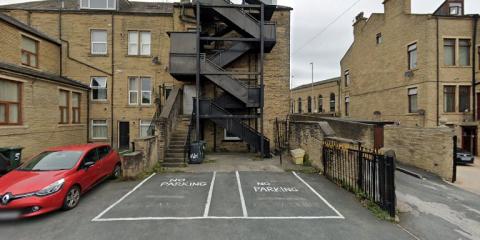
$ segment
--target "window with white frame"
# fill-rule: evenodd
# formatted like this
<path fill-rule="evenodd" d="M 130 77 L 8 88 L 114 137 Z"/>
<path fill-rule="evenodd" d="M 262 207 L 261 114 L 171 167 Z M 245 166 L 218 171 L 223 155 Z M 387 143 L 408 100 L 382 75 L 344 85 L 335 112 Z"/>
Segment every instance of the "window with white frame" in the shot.
<path fill-rule="evenodd" d="M 418 94 L 418 90 L 415 86 L 414 88 L 409 88 L 408 91 L 408 112 L 411 113 L 416 113 L 418 110 L 417 100 Z"/>
<path fill-rule="evenodd" d="M 228 129 L 224 129 L 224 140 L 229 141 L 240 141 L 241 139 L 235 135 L 231 133 L 228 131 L 226 130 Z"/>
<path fill-rule="evenodd" d="M 91 54 L 96 55 L 106 55 L 108 51 L 107 52 L 108 43 L 107 38 L 108 38 L 106 30 L 101 30 L 95 29 L 97 30 L 91 30 Z"/>
<path fill-rule="evenodd" d="M 92 120 L 91 129 L 92 140 L 93 139 L 107 139 L 108 137 L 108 129 L 107 120 Z"/>
<path fill-rule="evenodd" d="M 129 77 L 129 104 L 132 105 L 151 105 L 152 101 L 152 81 L 150 77 Z"/>
<path fill-rule="evenodd" d="M 450 3 L 449 7 L 449 11 L 450 15 L 457 16 L 462 15 L 462 4 L 460 3 Z"/>
<path fill-rule="evenodd" d="M 153 136 L 153 129 L 150 129 L 150 126 L 154 127 L 151 125 L 151 121 L 145 120 L 141 120 L 140 123 L 140 137 L 145 138 L 143 137 L 148 137 Z"/>
<path fill-rule="evenodd" d="M 151 32 L 147 31 L 129 31 L 128 34 L 128 55 L 138 55 L 147 56 L 151 55 Z"/>
<path fill-rule="evenodd" d="M 416 43 L 409 45 L 407 49 L 408 57 L 408 70 L 412 70 L 417 68 L 417 43 Z"/>
<path fill-rule="evenodd" d="M 116 9 L 116 0 L 80 0 L 80 7 L 86 9 L 97 9 L 112 10 Z"/>
<path fill-rule="evenodd" d="M 91 77 L 91 82 L 90 86 L 92 90 L 91 91 L 91 99 L 94 101 L 106 101 L 107 99 L 107 77 Z"/>

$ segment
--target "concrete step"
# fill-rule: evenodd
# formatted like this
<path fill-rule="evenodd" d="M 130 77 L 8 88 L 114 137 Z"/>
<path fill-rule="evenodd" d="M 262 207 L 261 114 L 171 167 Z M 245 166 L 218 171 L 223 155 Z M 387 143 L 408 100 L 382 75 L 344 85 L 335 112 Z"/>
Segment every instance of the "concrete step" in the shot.
<path fill-rule="evenodd" d="M 164 162 L 167 163 L 182 163 L 184 162 L 184 158 L 183 157 L 181 158 L 165 158 Z"/>
<path fill-rule="evenodd" d="M 182 168 L 187 167 L 186 164 L 182 163 L 184 162 L 180 163 L 167 163 L 166 162 L 162 163 L 163 168 L 164 167 L 171 168 Z"/>
<path fill-rule="evenodd" d="M 172 158 L 173 159 L 183 158 L 184 157 L 184 153 L 182 151 L 181 153 L 175 152 L 167 152 L 166 157 L 164 158 L 168 159 Z"/>

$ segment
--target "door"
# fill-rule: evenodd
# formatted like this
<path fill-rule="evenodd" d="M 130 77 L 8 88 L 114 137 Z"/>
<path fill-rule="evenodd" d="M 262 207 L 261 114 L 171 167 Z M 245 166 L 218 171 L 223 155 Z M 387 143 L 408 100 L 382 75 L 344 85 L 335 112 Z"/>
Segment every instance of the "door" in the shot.
<path fill-rule="evenodd" d="M 183 97 L 183 114 L 186 115 L 192 115 L 193 109 L 193 98 L 197 97 L 196 96 L 196 86 L 194 85 L 184 85 L 183 92 L 184 90 Z"/>
<path fill-rule="evenodd" d="M 130 140 L 129 137 L 129 122 L 119 122 L 119 149 L 123 150 L 128 149 L 129 149 Z"/>
<path fill-rule="evenodd" d="M 98 150 L 98 159 L 97 163 L 99 166 L 101 173 L 102 177 L 105 177 L 109 175 L 113 172 L 114 166 L 115 165 L 113 155 L 110 146 L 104 146 L 97 148 Z"/>
<path fill-rule="evenodd" d="M 475 155 L 477 155 L 477 127 L 464 127 L 466 126 L 462 127 L 462 149 L 470 152 Z"/>
<path fill-rule="evenodd" d="M 98 159 L 98 156 L 97 149 L 93 149 L 86 154 L 82 160 L 81 169 L 78 171 L 82 171 L 81 176 L 79 182 L 82 188 L 82 191 L 85 191 L 89 189 L 98 179 L 99 171 L 99 167 L 97 163 Z M 88 162 L 93 162 L 94 164 L 89 167 L 88 168 L 83 165 Z"/>

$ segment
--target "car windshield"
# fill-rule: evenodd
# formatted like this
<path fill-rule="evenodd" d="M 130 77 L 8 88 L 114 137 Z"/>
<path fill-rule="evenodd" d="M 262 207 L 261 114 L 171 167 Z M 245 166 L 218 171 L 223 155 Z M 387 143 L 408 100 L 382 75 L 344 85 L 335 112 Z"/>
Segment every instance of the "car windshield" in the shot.
<path fill-rule="evenodd" d="M 84 152 L 78 151 L 48 151 L 40 154 L 36 156 L 18 168 L 18 170 L 27 171 L 46 171 L 67 170 L 72 169 L 76 164 L 79 160 L 83 153 Z"/>

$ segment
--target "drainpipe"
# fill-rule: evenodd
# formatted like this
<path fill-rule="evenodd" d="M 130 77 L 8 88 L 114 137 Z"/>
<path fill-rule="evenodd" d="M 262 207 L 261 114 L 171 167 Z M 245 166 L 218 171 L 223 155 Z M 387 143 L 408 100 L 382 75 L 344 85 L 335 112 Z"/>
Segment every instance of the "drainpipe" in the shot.
<path fill-rule="evenodd" d="M 440 18 L 436 17 L 436 63 L 437 67 L 436 65 L 436 126 L 439 126 L 440 110 L 440 105 L 439 107 L 440 101 L 439 91 L 440 85 L 440 68 L 439 49 L 439 19 Z"/>
<path fill-rule="evenodd" d="M 91 89 L 88 89 L 87 94 L 87 98 L 86 96 L 87 100 L 87 130 L 86 128 L 87 134 L 87 142 L 91 141 L 90 140 L 90 99 Z"/>
<path fill-rule="evenodd" d="M 476 58 L 477 54 L 475 50 L 476 50 L 477 34 L 478 22 L 479 16 L 480 15 L 477 14 L 473 15 L 474 22 L 473 27 L 473 38 L 472 36 L 473 42 L 473 50 L 472 71 L 472 97 L 473 101 L 472 102 L 472 109 L 473 121 L 477 121 L 476 110 L 476 104 L 477 106 L 476 99 Z"/>
<path fill-rule="evenodd" d="M 111 16 L 111 32 L 112 38 L 111 67 L 111 102 L 111 131 L 110 143 L 113 148 L 114 140 L 114 92 L 115 64 L 114 60 L 115 54 L 115 40 L 114 19 L 114 13 L 112 13 Z"/>

